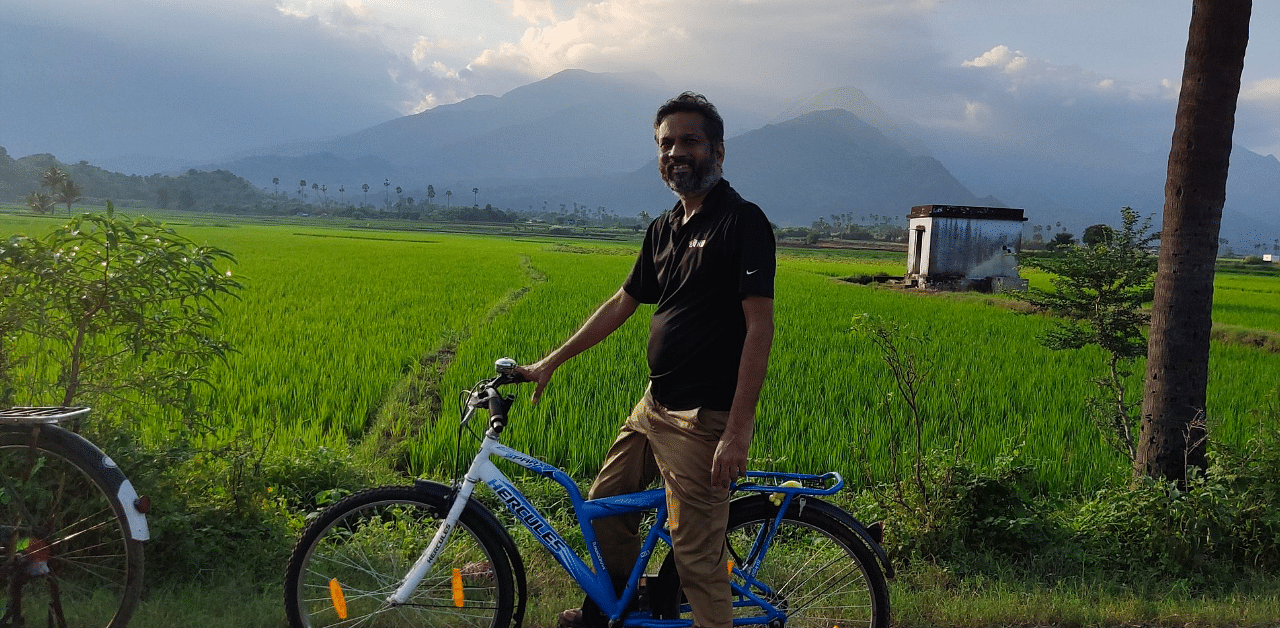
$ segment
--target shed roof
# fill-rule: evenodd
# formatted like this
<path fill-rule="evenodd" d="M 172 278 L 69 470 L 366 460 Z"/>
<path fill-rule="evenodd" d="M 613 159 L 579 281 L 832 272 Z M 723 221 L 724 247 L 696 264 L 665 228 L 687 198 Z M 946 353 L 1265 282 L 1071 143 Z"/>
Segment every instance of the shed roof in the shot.
<path fill-rule="evenodd" d="M 907 218 L 962 218 L 1015 221 L 1024 222 L 1028 219 L 1023 216 L 1024 209 L 1018 208 L 950 205 L 922 205 L 913 207 Z"/>

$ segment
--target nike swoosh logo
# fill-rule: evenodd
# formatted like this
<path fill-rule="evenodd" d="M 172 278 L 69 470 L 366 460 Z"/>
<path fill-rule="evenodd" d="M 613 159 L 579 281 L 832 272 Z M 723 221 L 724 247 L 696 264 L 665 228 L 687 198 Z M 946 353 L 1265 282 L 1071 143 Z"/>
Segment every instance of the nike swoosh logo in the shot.
<path fill-rule="evenodd" d="M 748 275 L 751 275 L 758 271 L 760 269 L 756 269 L 754 270 L 750 270 L 746 271 L 747 276 Z"/>

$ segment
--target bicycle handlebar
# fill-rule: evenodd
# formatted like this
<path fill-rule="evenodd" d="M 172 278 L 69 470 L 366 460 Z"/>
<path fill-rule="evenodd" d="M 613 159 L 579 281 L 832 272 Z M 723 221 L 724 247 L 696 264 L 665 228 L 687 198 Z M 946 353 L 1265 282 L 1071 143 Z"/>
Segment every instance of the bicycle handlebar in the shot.
<path fill-rule="evenodd" d="M 525 383 L 530 381 L 516 370 L 517 362 L 513 359 L 503 357 L 494 362 L 498 375 L 494 378 L 483 380 L 472 389 L 470 401 L 466 404 L 468 409 L 463 418 L 462 424 L 468 423 L 472 411 L 478 407 L 485 407 L 489 413 L 489 427 L 496 434 L 500 434 L 505 427 L 507 412 L 514 400 L 514 396 L 503 396 L 498 389 L 509 384 Z"/>

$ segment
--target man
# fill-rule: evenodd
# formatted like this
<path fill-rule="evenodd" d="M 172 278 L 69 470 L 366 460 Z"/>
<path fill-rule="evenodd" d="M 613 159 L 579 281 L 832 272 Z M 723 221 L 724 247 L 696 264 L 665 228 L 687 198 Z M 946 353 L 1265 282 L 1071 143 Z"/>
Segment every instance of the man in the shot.
<path fill-rule="evenodd" d="M 771 226 L 760 208 L 742 199 L 721 176 L 725 154 L 723 122 L 715 107 L 700 95 L 687 92 L 661 106 L 654 122 L 661 177 L 679 199 L 675 206 L 650 224 L 634 267 L 621 288 L 603 303 L 572 337 L 542 360 L 520 370 L 536 385 L 533 401 L 537 402 L 556 367 L 607 337 L 633 314 L 640 303 L 656 303 L 647 349 L 651 385 L 621 429 L 588 496 L 595 498 L 643 490 L 660 474 L 664 482 L 676 566 L 697 627 L 731 628 L 733 615 L 724 538 L 728 514 L 728 486 L 745 472 L 756 407 L 773 338 L 774 241 Z M 616 584 L 624 583 L 639 551 L 638 516 L 601 519 L 594 524 L 608 571 Z M 584 626 L 588 619 L 580 609 L 561 613 L 562 626 Z"/>

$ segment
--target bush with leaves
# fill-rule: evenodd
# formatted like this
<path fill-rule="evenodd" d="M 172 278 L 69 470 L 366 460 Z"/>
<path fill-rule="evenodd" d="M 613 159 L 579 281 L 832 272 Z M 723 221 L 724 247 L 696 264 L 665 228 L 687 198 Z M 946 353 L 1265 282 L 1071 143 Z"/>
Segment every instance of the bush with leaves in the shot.
<path fill-rule="evenodd" d="M 1101 393 L 1088 401 L 1091 414 L 1115 447 L 1132 461 L 1136 454 L 1135 437 L 1136 409 L 1141 399 L 1132 399 L 1124 383 L 1136 359 L 1146 355 L 1147 343 L 1141 332 L 1149 317 L 1142 308 L 1152 297 L 1157 258 L 1151 249 L 1159 234 L 1149 234 L 1151 217 L 1140 223 L 1138 214 L 1128 206 L 1121 209 L 1121 228 L 1110 230 L 1090 246 L 1064 246 L 1053 253 L 1022 256 L 1021 265 L 1047 272 L 1054 290 L 1048 291 L 1034 288 L 1022 293 L 1022 298 L 1038 310 L 1061 316 L 1041 340 L 1046 347 L 1056 350 L 1079 349 L 1089 345 L 1100 346 L 1107 353 L 1107 371 L 1094 381 Z"/>
<path fill-rule="evenodd" d="M 1070 522 L 1076 536 L 1104 567 L 1126 571 L 1152 570 L 1169 575 L 1210 579 L 1227 577 L 1242 570 L 1280 570 L 1280 510 L 1275 507 L 1280 501 L 1280 404 L 1274 394 L 1259 413 L 1258 432 L 1245 446 L 1235 448 L 1219 443 L 1208 453 L 1211 463 L 1206 472 L 1193 471 L 1184 484 L 1141 477 L 1135 479 L 1132 485 L 1104 490 L 1082 505 Z"/>
<path fill-rule="evenodd" d="M 0 355 L 6 355 L 8 368 L 0 374 L 12 390 L 11 400 L 26 405 L 93 405 L 99 417 L 129 413 L 194 418 L 200 415 L 197 388 L 204 383 L 208 367 L 231 350 L 218 333 L 219 298 L 233 296 L 242 286 L 229 272 L 234 256 L 220 248 L 198 244 L 145 217 L 134 221 L 116 213 L 109 202 L 105 214 L 81 214 L 43 237 L 14 236 L 0 244 L 0 294 L 5 302 L 0 317 Z"/>

